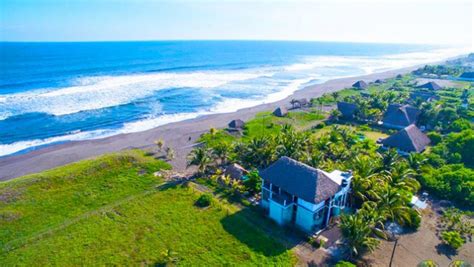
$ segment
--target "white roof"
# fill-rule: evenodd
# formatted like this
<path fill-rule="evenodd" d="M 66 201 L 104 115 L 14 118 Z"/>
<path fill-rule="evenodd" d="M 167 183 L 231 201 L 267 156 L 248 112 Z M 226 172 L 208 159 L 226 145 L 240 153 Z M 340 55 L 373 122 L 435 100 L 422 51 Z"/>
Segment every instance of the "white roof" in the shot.
<path fill-rule="evenodd" d="M 329 173 L 323 171 L 330 179 L 339 185 L 341 185 L 343 179 L 347 178 L 347 174 L 346 173 L 339 170 L 335 170 Z"/>
<path fill-rule="evenodd" d="M 410 202 L 410 204 L 414 206 L 415 208 L 424 209 L 428 206 L 427 205 L 426 201 L 421 201 L 417 196 L 413 196 Z"/>

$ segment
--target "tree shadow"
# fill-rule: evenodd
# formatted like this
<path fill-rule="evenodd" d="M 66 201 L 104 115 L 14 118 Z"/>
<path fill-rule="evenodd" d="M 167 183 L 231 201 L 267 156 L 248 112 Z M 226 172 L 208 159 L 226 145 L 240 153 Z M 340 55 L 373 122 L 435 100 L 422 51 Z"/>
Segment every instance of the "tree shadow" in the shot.
<path fill-rule="evenodd" d="M 452 257 L 457 255 L 457 251 L 448 245 L 443 243 L 439 243 L 441 244 L 436 245 L 436 247 L 435 247 L 438 254 L 447 256 L 451 261 L 452 259 Z"/>
<path fill-rule="evenodd" d="M 248 208 L 245 208 L 233 214 L 228 215 L 220 221 L 224 229 L 229 233 L 235 237 L 241 242 L 245 244 L 254 251 L 262 254 L 266 256 L 276 256 L 286 252 L 297 244 L 292 242 L 284 236 L 285 234 L 285 229 L 273 224 L 265 218 L 261 218 L 258 213 Z"/>

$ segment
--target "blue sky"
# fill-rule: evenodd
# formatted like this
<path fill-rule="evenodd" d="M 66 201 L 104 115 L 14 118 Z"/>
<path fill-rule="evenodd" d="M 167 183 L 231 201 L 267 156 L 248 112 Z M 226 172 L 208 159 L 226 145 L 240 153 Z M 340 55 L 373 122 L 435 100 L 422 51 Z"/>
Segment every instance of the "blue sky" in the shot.
<path fill-rule="evenodd" d="M 214 39 L 291 40 L 312 40 L 368 42 L 455 44 L 473 46 L 473 5 L 471 1 L 455 0 L 330 0 L 235 1 L 223 0 L 217 1 L 145 0 L 0 0 L 0 41 L 87 41 L 110 40 L 151 40 Z"/>

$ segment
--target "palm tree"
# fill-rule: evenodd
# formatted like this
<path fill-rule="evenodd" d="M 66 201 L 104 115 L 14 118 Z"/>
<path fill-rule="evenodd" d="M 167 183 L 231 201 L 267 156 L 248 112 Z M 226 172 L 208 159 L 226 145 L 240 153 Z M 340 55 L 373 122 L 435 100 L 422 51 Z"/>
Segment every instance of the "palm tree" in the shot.
<path fill-rule="evenodd" d="M 265 166 L 269 165 L 273 158 L 274 154 L 274 145 L 272 144 L 272 140 L 267 137 L 258 137 L 251 139 L 243 156 L 243 158 L 249 166 L 253 166 L 257 168 L 265 167 Z"/>
<path fill-rule="evenodd" d="M 351 257 L 359 256 L 366 251 L 371 251 L 375 250 L 380 241 L 375 238 L 371 237 L 372 231 L 369 224 L 365 221 L 361 215 L 357 214 L 351 215 L 342 215 L 341 220 L 340 228 L 345 242 L 350 250 Z"/>
<path fill-rule="evenodd" d="M 421 167 L 425 165 L 427 161 L 427 158 L 421 154 L 419 153 L 410 153 L 408 157 L 407 158 L 408 166 L 409 164 L 410 168 L 418 172 L 420 171 Z"/>
<path fill-rule="evenodd" d="M 405 190 L 409 191 L 413 193 L 417 192 L 420 187 L 419 182 L 413 178 L 415 174 L 412 169 L 410 169 L 406 163 L 404 164 L 400 163 L 394 165 L 390 170 L 386 172 L 386 177 L 390 185 L 396 188 Z"/>
<path fill-rule="evenodd" d="M 333 92 L 332 95 L 332 96 L 336 102 L 338 99 L 340 94 L 338 93 L 340 92 L 335 91 L 337 92 Z"/>
<path fill-rule="evenodd" d="M 194 149 L 193 149 L 189 155 L 188 156 L 188 166 L 189 166 L 193 165 L 198 167 L 198 170 L 199 174 L 205 174 L 207 171 L 209 166 L 212 162 L 212 158 L 211 155 L 212 151 L 209 148 L 205 147 L 199 147 Z"/>
<path fill-rule="evenodd" d="M 232 144 L 222 143 L 219 144 L 213 147 L 213 154 L 219 161 L 220 159 L 220 164 L 224 165 L 227 164 L 228 158 L 229 160 L 230 153 L 233 149 Z"/>
<path fill-rule="evenodd" d="M 401 225 L 411 224 L 412 220 L 410 214 L 411 216 L 411 208 L 406 205 L 407 199 L 407 195 L 402 194 L 400 190 L 387 185 L 380 194 L 380 199 L 377 200 L 377 205 L 380 212 L 385 215 L 387 219 L 395 221 Z"/>
<path fill-rule="evenodd" d="M 399 155 L 395 149 L 390 149 L 378 155 L 382 159 L 381 163 L 382 163 L 381 169 L 384 170 L 388 171 L 389 170 L 400 160 L 400 156 Z"/>

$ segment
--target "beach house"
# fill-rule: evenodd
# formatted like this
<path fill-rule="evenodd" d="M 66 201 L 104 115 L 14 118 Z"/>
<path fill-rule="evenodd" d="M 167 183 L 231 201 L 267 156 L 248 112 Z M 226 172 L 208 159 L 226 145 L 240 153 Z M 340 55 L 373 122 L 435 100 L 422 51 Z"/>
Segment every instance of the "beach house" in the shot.
<path fill-rule="evenodd" d="M 362 80 L 360 80 L 356 82 L 352 85 L 353 88 L 360 89 L 366 89 L 368 86 L 366 82 Z"/>
<path fill-rule="evenodd" d="M 312 167 L 288 157 L 282 157 L 260 173 L 262 180 L 262 192 L 261 205 L 268 213 L 269 217 L 281 225 L 289 225 L 293 224 L 308 233 L 316 232 L 329 224 L 331 217 L 338 216 L 348 205 L 350 186 L 352 176 L 350 172 L 344 172 L 336 170 L 330 173 Z"/>
<path fill-rule="evenodd" d="M 426 146 L 430 144 L 430 140 L 421 130 L 416 127 L 417 126 L 413 124 L 406 127 L 394 134 L 388 137 L 382 141 L 383 147 L 387 149 L 390 148 L 395 148 L 400 154 L 405 155 L 409 153 L 414 152 L 419 153 L 425 150 Z"/>
<path fill-rule="evenodd" d="M 432 90 L 439 90 L 443 88 L 435 82 L 431 81 L 416 87 L 417 88 L 422 88 Z"/>
<path fill-rule="evenodd" d="M 389 128 L 398 129 L 402 129 L 408 126 L 417 122 L 420 112 L 418 109 L 409 105 L 392 104 L 388 106 L 387 110 L 384 114 L 383 119 L 383 126 Z"/>
<path fill-rule="evenodd" d="M 354 119 L 355 115 L 358 110 L 358 106 L 354 103 L 342 102 L 337 102 L 337 108 L 341 114 L 341 117 L 346 120 L 350 120 Z"/>

